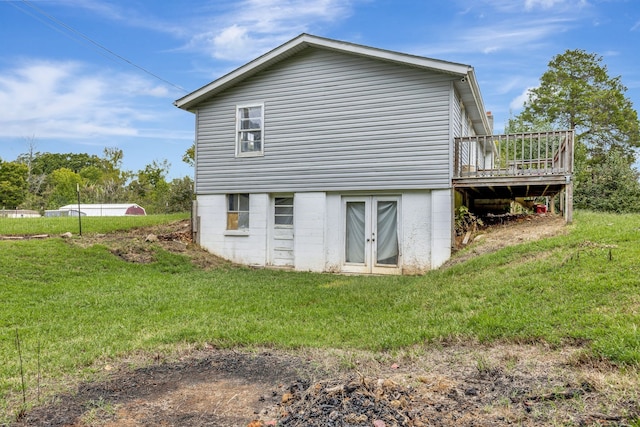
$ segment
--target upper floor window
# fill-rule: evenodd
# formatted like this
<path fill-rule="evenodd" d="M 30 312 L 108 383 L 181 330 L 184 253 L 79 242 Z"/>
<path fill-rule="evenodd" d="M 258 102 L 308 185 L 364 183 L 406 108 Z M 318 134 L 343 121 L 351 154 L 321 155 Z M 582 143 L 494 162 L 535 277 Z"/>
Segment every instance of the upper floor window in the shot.
<path fill-rule="evenodd" d="M 236 156 L 259 156 L 263 155 L 263 139 L 264 105 L 259 104 L 253 105 L 243 105 L 237 107 L 236 136 Z"/>

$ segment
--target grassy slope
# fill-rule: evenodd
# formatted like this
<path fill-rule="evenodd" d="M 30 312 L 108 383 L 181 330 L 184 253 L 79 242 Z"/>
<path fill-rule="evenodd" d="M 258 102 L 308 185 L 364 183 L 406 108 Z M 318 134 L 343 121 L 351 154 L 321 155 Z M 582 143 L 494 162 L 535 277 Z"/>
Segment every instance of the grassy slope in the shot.
<path fill-rule="evenodd" d="M 76 217 L 67 217 L 49 218 L 45 217 L 33 218 L 23 218 L 19 219 L 11 218 L 0 218 L 0 235 L 30 235 L 43 234 L 58 235 L 67 232 L 71 232 L 77 235 L 81 224 L 83 233 L 104 233 L 138 227 L 154 225 L 180 219 L 188 218 L 188 214 L 180 213 L 175 214 L 163 215 L 134 216 L 112 217 L 81 217 L 80 220 Z"/>
<path fill-rule="evenodd" d="M 115 357 L 140 349 L 155 350 L 183 342 L 207 342 L 227 346 L 263 344 L 281 347 L 329 347 L 391 349 L 431 340 L 468 337 L 486 341 L 506 339 L 523 341 L 542 340 L 559 344 L 565 339 L 585 340 L 595 356 L 625 363 L 640 364 L 640 215 L 609 215 L 578 212 L 571 234 L 502 250 L 441 271 L 435 271 L 421 277 L 360 277 L 235 268 L 201 272 L 181 256 L 159 251 L 155 264 L 139 265 L 124 262 L 99 245 L 84 250 L 58 239 L 38 241 L 0 242 L 0 401 L 6 392 L 19 390 L 19 361 L 15 343 L 16 329 L 20 333 L 25 370 L 32 379 L 37 369 L 37 350 L 40 346 L 41 371 L 51 377 L 78 371 L 100 358 Z"/>

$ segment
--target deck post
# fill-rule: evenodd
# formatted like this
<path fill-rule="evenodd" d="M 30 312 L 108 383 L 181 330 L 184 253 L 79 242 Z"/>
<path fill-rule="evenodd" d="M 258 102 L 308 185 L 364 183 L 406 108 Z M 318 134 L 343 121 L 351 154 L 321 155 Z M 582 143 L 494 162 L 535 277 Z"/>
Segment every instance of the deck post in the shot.
<path fill-rule="evenodd" d="M 565 203 L 564 201 L 565 206 L 564 215 L 566 224 L 571 224 L 573 220 L 573 182 L 569 181 L 565 187 L 564 193 Z"/>
<path fill-rule="evenodd" d="M 450 199 L 451 207 L 451 231 L 451 251 L 453 252 L 456 248 L 456 233 L 455 229 L 456 215 L 456 204 L 455 200 L 457 191 L 453 186 L 451 189 L 451 201 Z M 464 205 L 464 199 L 462 203 Z"/>

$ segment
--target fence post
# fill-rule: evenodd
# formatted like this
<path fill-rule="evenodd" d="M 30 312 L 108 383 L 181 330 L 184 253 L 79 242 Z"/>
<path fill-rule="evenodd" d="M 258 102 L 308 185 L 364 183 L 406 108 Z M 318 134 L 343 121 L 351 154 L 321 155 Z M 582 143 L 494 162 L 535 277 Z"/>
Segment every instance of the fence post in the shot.
<path fill-rule="evenodd" d="M 81 214 L 80 205 L 81 207 L 80 198 L 80 190 L 79 183 L 77 183 L 77 195 L 78 211 L 79 231 L 79 236 L 82 236 L 82 229 Z"/>

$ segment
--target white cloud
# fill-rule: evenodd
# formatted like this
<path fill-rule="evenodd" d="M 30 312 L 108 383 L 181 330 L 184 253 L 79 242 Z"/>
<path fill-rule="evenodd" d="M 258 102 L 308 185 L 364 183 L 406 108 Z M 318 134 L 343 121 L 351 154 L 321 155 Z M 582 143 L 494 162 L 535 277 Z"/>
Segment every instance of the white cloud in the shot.
<path fill-rule="evenodd" d="M 518 90 L 532 80 L 531 78 L 523 76 L 506 73 L 505 75 L 501 75 L 500 78 L 494 80 L 492 79 L 489 83 L 496 87 L 495 92 L 501 95 L 508 94 L 515 90 Z"/>
<path fill-rule="evenodd" d="M 214 56 L 219 59 L 227 59 L 232 60 L 243 57 L 248 51 L 252 51 L 255 47 L 255 45 L 249 36 L 247 28 L 241 27 L 234 24 L 213 37 L 212 44 L 214 48 Z"/>
<path fill-rule="evenodd" d="M 167 89 L 133 75 L 125 74 L 110 74 L 93 70 L 78 62 L 69 62 L 38 61 L 25 64 L 0 73 L 0 137 L 23 137 L 27 135 L 35 135 L 39 138 L 86 138 L 113 136 L 130 136 L 139 135 L 138 127 L 140 123 L 159 119 L 150 108 L 144 105 L 148 98 L 167 97 L 168 93 Z"/>
<path fill-rule="evenodd" d="M 188 47 L 204 51 L 216 59 L 239 61 L 251 59 L 302 32 L 307 32 L 316 25 L 333 22 L 348 17 L 351 12 L 351 0 L 244 0 L 231 10 L 214 18 L 214 22 L 206 22 L 206 28 L 218 28 L 214 31 L 205 30 L 193 36 Z"/>
<path fill-rule="evenodd" d="M 514 52 L 521 52 L 523 48 L 530 50 L 543 44 L 551 43 L 554 36 L 565 31 L 573 22 L 568 18 L 554 16 L 544 19 L 530 19 L 514 17 L 508 20 L 504 20 L 491 26 L 483 25 L 461 29 L 453 32 L 454 36 L 449 37 L 438 44 L 432 40 L 428 45 L 419 50 L 428 56 L 435 56 L 454 53 L 477 53 L 490 54 L 507 51 Z"/>
<path fill-rule="evenodd" d="M 565 18 L 550 18 L 545 19 L 517 21 L 517 20 L 489 27 L 482 26 L 474 29 L 464 36 L 465 42 L 468 44 L 477 46 L 476 50 L 484 51 L 486 53 L 490 53 L 514 48 L 519 49 L 523 46 L 529 45 L 537 43 L 563 31 L 564 27 L 570 22 Z"/>
<path fill-rule="evenodd" d="M 442 28 L 420 51 L 429 56 L 464 54 L 466 58 L 473 53 L 494 54 L 507 52 L 515 54 L 534 51 L 557 44 L 558 37 L 580 25 L 590 11 L 576 8 L 587 3 L 583 0 L 478 0 L 471 6 L 466 2 L 459 0 L 458 7 L 466 15 L 470 15 L 469 8 L 473 8 L 476 19 L 455 21 L 453 27 Z"/>
<path fill-rule="evenodd" d="M 564 3 L 564 0 L 525 0 L 525 9 L 530 10 L 539 7 L 543 9 L 550 9 L 556 5 Z"/>
<path fill-rule="evenodd" d="M 551 10 L 564 13 L 571 12 L 589 5 L 588 0 L 476 0 L 473 5 L 480 10 L 479 14 L 488 17 L 494 17 L 496 13 L 521 13 L 523 10 L 530 13 L 541 11 L 547 12 Z M 457 1 L 466 8 L 469 3 L 468 1 L 461 0 Z"/>
<path fill-rule="evenodd" d="M 524 103 L 529 99 L 529 94 L 532 89 L 534 89 L 534 87 L 528 87 L 519 95 L 511 101 L 509 105 L 510 109 L 514 111 L 518 111 L 522 109 L 524 107 Z"/>
<path fill-rule="evenodd" d="M 145 96 L 156 98 L 171 98 L 175 95 L 169 91 L 168 86 L 160 84 L 156 84 L 151 80 L 142 78 L 133 74 L 118 74 L 113 76 L 105 77 L 109 79 L 115 79 L 119 81 L 119 91 L 129 97 L 134 96 Z"/>
<path fill-rule="evenodd" d="M 615 57 L 621 55 L 621 52 L 616 50 L 609 50 L 602 53 L 603 58 L 604 57 Z"/>
<path fill-rule="evenodd" d="M 133 2 L 126 2 L 122 4 L 111 3 L 99 0 L 58 0 L 59 4 L 75 9 L 81 8 L 89 11 L 93 14 L 107 19 L 112 21 L 124 23 L 126 25 L 132 27 L 148 29 L 159 32 L 177 35 L 184 34 L 184 29 L 170 20 L 158 18 L 151 10 L 145 10 L 138 8 L 142 5 L 137 5 Z"/>

